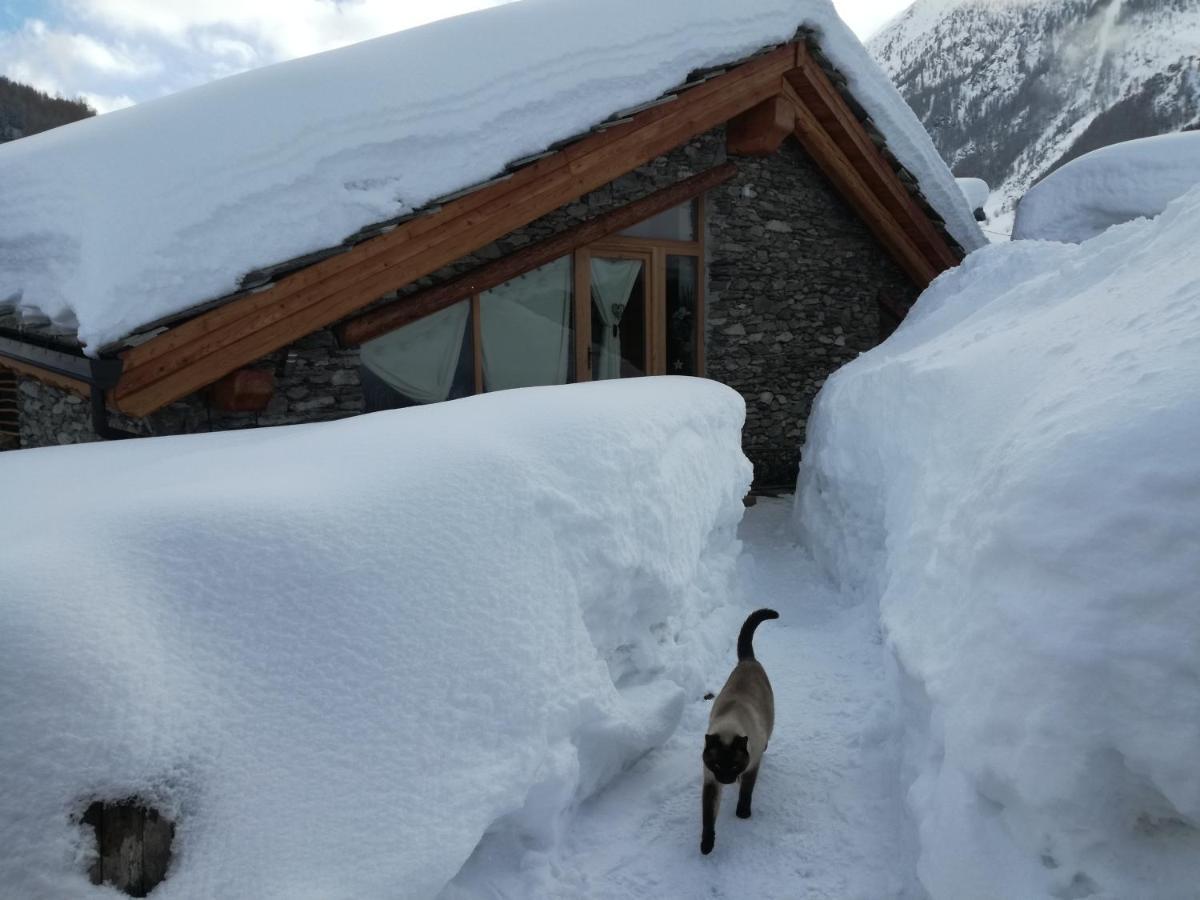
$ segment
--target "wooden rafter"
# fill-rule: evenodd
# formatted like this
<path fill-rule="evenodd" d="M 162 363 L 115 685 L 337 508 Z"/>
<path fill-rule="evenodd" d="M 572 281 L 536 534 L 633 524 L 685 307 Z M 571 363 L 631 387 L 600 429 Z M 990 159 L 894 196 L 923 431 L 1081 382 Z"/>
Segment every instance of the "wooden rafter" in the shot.
<path fill-rule="evenodd" d="M 445 308 L 469 296 L 488 290 L 564 256 L 579 248 L 679 205 L 732 178 L 737 173 L 733 163 L 725 163 L 601 215 L 439 285 L 379 306 L 343 324 L 338 330 L 339 341 L 346 346 L 358 345 Z"/>
<path fill-rule="evenodd" d="M 804 44 L 797 44 L 797 66 L 785 76 L 786 84 L 819 122 L 821 127 L 881 204 L 905 231 L 938 272 L 957 265 L 961 259 L 932 222 L 872 140 L 867 130 Z"/>
<path fill-rule="evenodd" d="M 269 288 L 203 314 L 125 353 L 123 378 L 109 398 L 113 406 L 130 415 L 143 416 L 373 302 L 381 296 L 423 277 L 520 227 L 597 188 L 778 93 L 780 79 L 795 63 L 795 46 L 788 45 L 749 61 L 681 95 L 677 101 L 649 109 L 517 171 L 511 178 L 447 204 L 440 211 L 399 225 L 395 230 L 281 280 Z"/>
<path fill-rule="evenodd" d="M 835 143 L 811 109 L 785 81 L 784 91 L 794 104 L 796 111 L 796 136 L 807 152 L 910 278 L 921 287 L 927 285 L 940 271 L 887 210 L 859 171 Z"/>

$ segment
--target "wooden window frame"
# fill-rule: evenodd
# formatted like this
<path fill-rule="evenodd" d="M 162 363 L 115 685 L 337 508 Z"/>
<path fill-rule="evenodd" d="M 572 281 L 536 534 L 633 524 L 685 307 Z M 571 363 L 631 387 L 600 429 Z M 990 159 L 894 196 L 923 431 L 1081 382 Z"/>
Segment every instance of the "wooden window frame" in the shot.
<path fill-rule="evenodd" d="M 578 270 L 583 268 L 587 279 L 576 279 L 576 344 L 585 348 L 583 357 L 576 355 L 576 381 L 594 381 L 590 350 L 592 342 L 591 325 L 591 299 L 590 262 L 593 257 L 632 260 L 643 262 L 646 294 L 643 312 L 643 328 L 646 357 L 644 361 L 645 375 L 659 374 L 658 326 L 655 314 L 659 297 L 655 253 L 651 248 L 629 246 L 625 243 L 615 244 L 605 241 L 600 241 L 576 252 L 575 264 Z M 587 254 L 582 260 L 580 254 Z"/>
<path fill-rule="evenodd" d="M 644 261 L 647 286 L 644 327 L 647 345 L 647 375 L 666 375 L 665 315 L 656 315 L 666 309 L 666 262 L 668 256 L 688 256 L 697 259 L 696 312 L 696 375 L 702 377 L 706 374 L 705 337 L 705 259 L 706 197 L 701 194 L 685 202 L 695 203 L 696 240 L 691 241 L 630 237 L 615 232 L 565 255 L 572 259 L 572 296 L 574 359 L 573 382 L 593 381 L 591 351 L 591 293 L 590 264 L 592 255 Z M 485 393 L 482 351 L 481 292 L 474 292 L 455 302 L 470 301 L 474 391 L 476 395 Z"/>
<path fill-rule="evenodd" d="M 696 239 L 692 241 L 633 237 L 617 233 L 603 238 L 576 251 L 576 272 L 587 269 L 590 255 L 619 256 L 623 254 L 648 253 L 651 257 L 649 301 L 646 314 L 654 320 L 647 325 L 647 340 L 651 341 L 651 365 L 647 375 L 666 375 L 665 318 L 654 313 L 666 311 L 666 256 L 689 256 L 696 259 L 696 376 L 706 376 L 705 332 L 706 232 L 706 195 L 701 194 L 688 201 L 696 203 L 695 218 Z M 576 298 L 576 347 L 590 347 L 590 280 L 584 282 L 577 274 L 575 282 Z M 577 352 L 577 380 L 591 380 L 591 373 L 580 366 L 580 357 Z M 583 336 L 579 334 L 581 322 L 588 333 Z M 580 296 L 588 303 L 580 303 Z M 586 316 L 581 315 L 581 307 Z"/>

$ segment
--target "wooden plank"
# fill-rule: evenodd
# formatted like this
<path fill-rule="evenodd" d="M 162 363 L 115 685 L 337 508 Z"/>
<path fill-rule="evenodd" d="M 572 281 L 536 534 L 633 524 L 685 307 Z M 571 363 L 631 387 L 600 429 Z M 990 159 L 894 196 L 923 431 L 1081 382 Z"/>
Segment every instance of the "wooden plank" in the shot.
<path fill-rule="evenodd" d="M 737 170 L 732 163 L 725 163 L 626 205 L 610 211 L 551 237 L 527 246 L 518 251 L 442 284 L 379 306 L 345 323 L 337 329 L 339 340 L 345 346 L 359 345 L 449 306 L 470 294 L 488 290 L 569 254 L 577 249 L 688 201 L 734 176 Z"/>
<path fill-rule="evenodd" d="M 89 879 L 93 885 L 108 884 L 131 896 L 144 897 L 166 877 L 171 858 L 171 846 L 174 835 L 174 824 L 152 808 L 148 808 L 135 799 L 107 803 L 98 801 L 91 804 L 82 817 L 82 823 L 95 829 L 98 855 L 89 870 Z"/>
<path fill-rule="evenodd" d="M 172 857 L 171 848 L 174 836 L 174 823 L 161 816 L 156 809 L 150 809 L 146 811 L 143 827 L 142 866 L 143 876 L 143 883 L 148 893 L 158 884 L 166 878 Z"/>
<path fill-rule="evenodd" d="M 791 104 L 780 95 L 763 102 L 730 120 L 726 132 L 727 152 L 732 155 L 757 156 L 770 156 L 776 152 L 786 137 L 793 133 L 795 114 Z"/>
<path fill-rule="evenodd" d="M 919 287 L 925 287 L 939 272 L 876 196 L 854 165 L 847 158 L 803 100 L 785 83 L 785 95 L 791 99 L 796 108 L 796 134 L 802 145 L 868 227 L 891 253 L 901 267 Z"/>
<path fill-rule="evenodd" d="M 90 397 L 91 388 L 87 383 L 11 359 L 5 358 L 3 362 L 3 366 L 57 388 L 85 397 Z"/>
<path fill-rule="evenodd" d="M 474 384 L 474 391 L 476 395 L 484 393 L 482 346 L 482 325 L 480 311 L 480 300 L 478 292 L 470 296 L 471 306 L 473 366 Z"/>
<path fill-rule="evenodd" d="M 364 242 L 353 250 L 286 277 L 267 290 L 213 310 L 127 352 L 125 375 L 112 397 L 120 411 L 142 416 L 357 310 L 390 291 L 416 280 L 627 172 L 777 93 L 781 75 L 794 64 L 794 48 L 786 47 L 742 65 L 680 97 L 678 101 L 640 113 L 631 121 L 585 139 L 514 174 L 511 179 L 448 204 L 440 212 L 404 223 L 388 234 Z"/>
<path fill-rule="evenodd" d="M 785 78 L 822 123 L 843 152 L 859 170 L 860 174 L 897 221 L 903 225 L 939 271 L 959 264 L 959 257 L 922 211 L 912 195 L 901 182 L 852 110 L 804 45 L 798 45 L 798 67 Z"/>
<path fill-rule="evenodd" d="M 666 333 L 666 254 L 660 244 L 651 247 L 650 265 L 647 271 L 647 277 L 649 289 L 649 327 L 647 331 L 647 339 L 649 343 L 650 366 L 649 370 L 650 374 L 659 375 L 667 374 L 665 349 Z"/>
<path fill-rule="evenodd" d="M 574 341 L 576 366 L 575 371 L 575 378 L 577 382 L 593 381 L 591 354 L 591 337 L 590 252 L 585 248 L 580 248 L 573 253 L 573 271 L 575 326 Z"/>

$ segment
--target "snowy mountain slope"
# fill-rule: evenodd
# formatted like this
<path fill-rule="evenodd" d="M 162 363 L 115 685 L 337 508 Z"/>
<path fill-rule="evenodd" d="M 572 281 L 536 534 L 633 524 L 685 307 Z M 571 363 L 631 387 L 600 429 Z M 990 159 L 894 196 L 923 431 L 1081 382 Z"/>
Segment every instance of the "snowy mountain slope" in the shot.
<path fill-rule="evenodd" d="M 1111 143 L 1200 126 L 1200 0 L 919 0 L 871 40 L 868 46 L 929 130 L 936 144 L 957 175 L 983 177 L 994 188 L 988 212 L 1007 220 L 1017 199 L 1042 176 L 1081 154 Z"/>

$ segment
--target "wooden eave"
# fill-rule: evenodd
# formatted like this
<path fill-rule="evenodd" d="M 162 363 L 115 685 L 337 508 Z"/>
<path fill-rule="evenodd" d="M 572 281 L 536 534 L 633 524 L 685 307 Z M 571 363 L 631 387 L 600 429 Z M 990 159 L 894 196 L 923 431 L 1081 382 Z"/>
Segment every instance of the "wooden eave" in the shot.
<path fill-rule="evenodd" d="M 872 140 L 871 134 L 802 40 L 771 50 L 626 114 L 578 141 L 532 158 L 522 167 L 465 194 L 445 199 L 425 214 L 387 226 L 387 231 L 194 317 L 122 353 L 123 375 L 108 396 L 109 405 L 130 416 L 145 416 L 313 332 L 326 327 L 621 176 L 697 136 L 770 101 L 771 116 L 753 115 L 776 133 L 756 139 L 752 129 L 738 133 L 743 146 L 769 149 L 782 123 L 791 124 L 799 141 L 912 280 L 921 287 L 961 259 L 961 252 L 938 228 L 902 179 L 903 171 L 892 165 Z"/>

